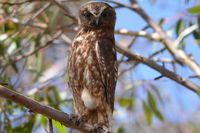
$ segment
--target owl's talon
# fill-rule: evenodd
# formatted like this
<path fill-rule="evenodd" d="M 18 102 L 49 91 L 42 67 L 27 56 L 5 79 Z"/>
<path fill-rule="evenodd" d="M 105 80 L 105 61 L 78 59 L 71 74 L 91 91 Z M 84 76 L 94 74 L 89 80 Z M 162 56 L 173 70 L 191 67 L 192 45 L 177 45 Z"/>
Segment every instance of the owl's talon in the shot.
<path fill-rule="evenodd" d="M 77 125 L 81 123 L 86 122 L 86 119 L 83 117 L 78 115 L 72 114 L 70 114 L 69 117 L 70 120 L 74 122 L 72 123 L 75 123 Z"/>
<path fill-rule="evenodd" d="M 95 131 L 98 131 L 103 130 L 103 133 L 111 133 L 111 131 L 109 131 L 108 127 L 107 127 L 102 123 L 98 123 L 94 124 Z"/>

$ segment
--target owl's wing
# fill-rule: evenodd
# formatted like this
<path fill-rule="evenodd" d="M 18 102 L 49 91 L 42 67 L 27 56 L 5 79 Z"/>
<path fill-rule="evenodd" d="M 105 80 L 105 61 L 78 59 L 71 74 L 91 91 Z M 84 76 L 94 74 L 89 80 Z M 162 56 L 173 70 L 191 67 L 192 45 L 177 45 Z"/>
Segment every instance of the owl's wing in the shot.
<path fill-rule="evenodd" d="M 105 91 L 106 100 L 108 104 L 111 108 L 112 112 L 114 108 L 114 97 L 116 84 L 117 78 L 117 67 L 116 52 L 115 48 L 114 39 L 112 40 L 106 40 L 102 39 L 104 40 L 98 41 L 95 45 L 95 49 L 97 57 L 100 70 L 101 78 L 101 82 L 102 80 Z"/>

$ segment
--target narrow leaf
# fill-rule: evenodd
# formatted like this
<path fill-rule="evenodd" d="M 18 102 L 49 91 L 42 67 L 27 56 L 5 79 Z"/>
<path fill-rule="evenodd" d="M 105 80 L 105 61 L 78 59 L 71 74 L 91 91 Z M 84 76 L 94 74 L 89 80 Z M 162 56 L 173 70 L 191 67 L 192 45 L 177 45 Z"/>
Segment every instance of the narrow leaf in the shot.
<path fill-rule="evenodd" d="M 147 121 L 148 125 L 151 126 L 152 124 L 152 113 L 150 109 L 144 101 L 143 100 L 142 107 L 143 107 L 143 111 L 145 114 Z"/>
<path fill-rule="evenodd" d="M 119 102 L 120 106 L 125 107 L 129 105 L 132 105 L 133 101 L 133 100 L 134 99 L 130 98 L 121 97 L 119 100 Z"/>
<path fill-rule="evenodd" d="M 160 112 L 157 108 L 155 101 L 152 94 L 149 92 L 148 93 L 148 100 L 150 107 L 157 118 L 162 121 L 164 120 L 164 118 Z"/>
<path fill-rule="evenodd" d="M 195 6 L 193 7 L 188 9 L 187 11 L 190 13 L 200 13 L 200 5 Z"/>
<path fill-rule="evenodd" d="M 184 29 L 185 28 L 185 24 L 183 20 L 181 19 L 179 19 L 176 25 L 176 35 L 179 36 L 179 35 Z"/>

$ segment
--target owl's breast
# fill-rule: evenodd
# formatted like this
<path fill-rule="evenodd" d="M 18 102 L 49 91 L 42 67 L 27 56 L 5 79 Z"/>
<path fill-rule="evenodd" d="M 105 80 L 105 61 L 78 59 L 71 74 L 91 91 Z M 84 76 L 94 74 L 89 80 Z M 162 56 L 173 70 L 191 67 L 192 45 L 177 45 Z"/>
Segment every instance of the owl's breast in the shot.
<path fill-rule="evenodd" d="M 80 82 L 88 82 L 95 78 L 96 76 L 96 79 L 99 75 L 98 68 L 98 62 L 95 51 L 95 41 L 90 41 L 86 40 L 78 41 L 82 38 L 78 37 L 74 43 L 73 45 L 71 59 L 73 63 L 71 64 L 74 64 L 70 67 L 73 67 L 73 71 L 76 75 Z"/>

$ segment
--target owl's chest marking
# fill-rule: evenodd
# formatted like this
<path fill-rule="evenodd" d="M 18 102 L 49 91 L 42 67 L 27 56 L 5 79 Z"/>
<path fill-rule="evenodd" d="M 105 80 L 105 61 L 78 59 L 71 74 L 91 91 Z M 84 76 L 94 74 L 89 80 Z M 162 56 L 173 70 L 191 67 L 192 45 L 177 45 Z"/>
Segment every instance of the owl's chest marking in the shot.
<path fill-rule="evenodd" d="M 84 88 L 81 95 L 81 99 L 83 100 L 84 104 L 87 108 L 91 110 L 96 109 L 99 103 L 99 100 L 92 96 L 87 88 Z"/>
<path fill-rule="evenodd" d="M 87 41 L 89 40 L 91 41 L 90 36 L 80 36 L 82 37 L 77 37 L 75 44 L 78 44 L 73 47 L 76 47 L 74 53 L 74 54 L 79 56 L 74 57 L 75 67 L 76 67 L 75 70 L 77 71 L 77 75 L 76 76 L 80 83 L 83 85 L 81 89 L 82 90 L 81 95 L 81 99 L 83 102 L 86 108 L 90 109 L 91 110 L 96 109 L 96 108 L 99 104 L 100 101 L 97 99 L 99 99 L 97 95 L 94 95 L 94 92 L 97 92 L 96 94 L 98 94 L 98 87 L 99 88 L 101 83 L 99 80 L 100 76 L 101 77 L 97 67 L 98 65 L 97 57 L 95 49 L 95 44 L 98 42 L 95 38 L 94 40 L 96 41 L 89 42 Z M 81 42 L 85 41 L 84 42 L 84 43 Z"/>

